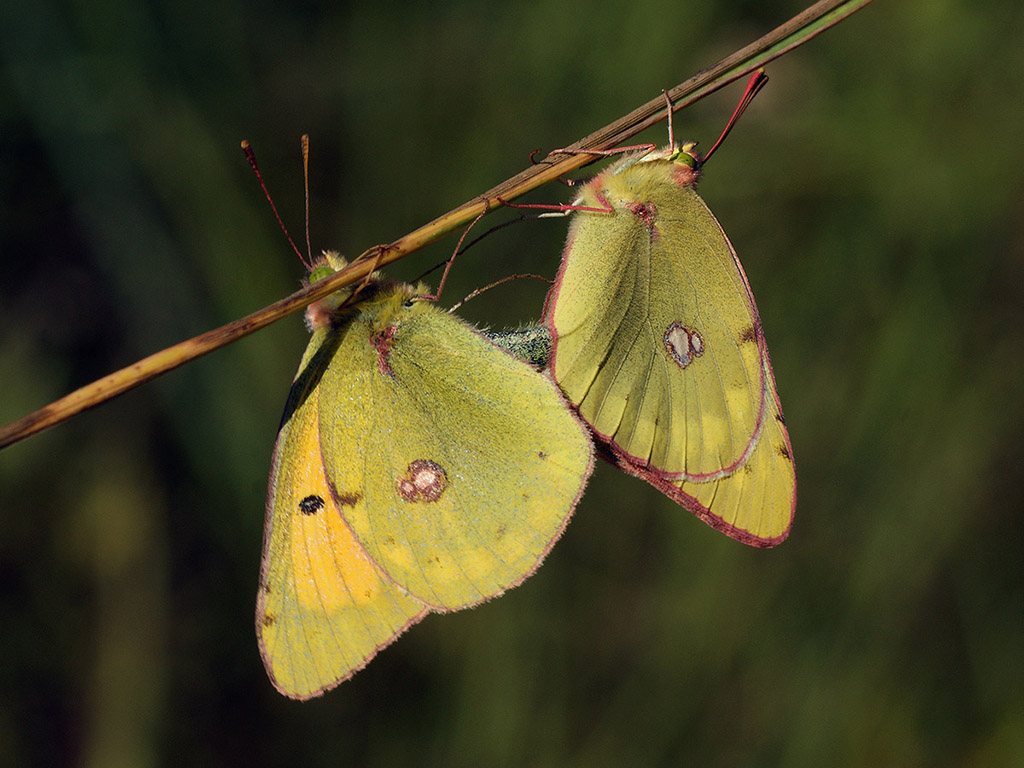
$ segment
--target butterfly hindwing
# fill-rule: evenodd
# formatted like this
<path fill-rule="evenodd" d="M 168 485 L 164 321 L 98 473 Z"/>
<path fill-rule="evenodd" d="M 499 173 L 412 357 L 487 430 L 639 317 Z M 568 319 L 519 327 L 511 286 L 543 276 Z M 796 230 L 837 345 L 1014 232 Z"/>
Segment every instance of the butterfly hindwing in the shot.
<path fill-rule="evenodd" d="M 766 357 L 765 362 L 769 385 L 765 401 L 766 415 L 747 460 L 729 475 L 701 482 L 661 477 L 651 473 L 641 474 L 631 465 L 616 457 L 612 459 L 623 471 L 640 476 L 713 527 L 740 541 L 753 546 L 768 547 L 778 545 L 788 536 L 795 511 L 796 499 L 796 480 L 791 447 L 769 363 Z"/>
<path fill-rule="evenodd" d="M 730 472 L 742 462 L 759 427 L 764 384 L 758 340 L 760 325 L 750 292 L 728 239 L 690 184 L 681 184 L 672 161 L 627 162 L 621 171 L 615 166 L 593 180 L 577 204 L 594 207 L 607 200 L 611 213 L 576 212 L 559 278 L 549 303 L 547 321 L 556 339 L 551 370 L 582 416 L 617 455 L 637 467 L 672 476 L 701 479 Z"/>
<path fill-rule="evenodd" d="M 787 537 L 795 506 L 795 477 L 791 447 L 784 423 L 759 315 L 744 270 L 722 228 L 695 190 L 701 164 L 690 145 L 626 157 L 591 180 L 578 198 L 560 271 L 545 308 L 545 322 L 553 336 L 550 372 L 597 437 L 602 455 L 625 471 L 642 478 L 725 534 L 755 546 L 773 546 Z"/>
<path fill-rule="evenodd" d="M 562 530 L 589 471 L 591 449 L 587 437 L 550 381 L 494 345 L 458 319 L 426 302 L 363 312 L 350 333 L 355 346 L 374 349 L 375 361 L 356 370 L 334 365 L 325 374 L 322 388 L 338 412 L 321 412 L 325 463 L 340 494 L 349 494 L 361 479 L 367 504 L 346 512 L 346 519 L 369 554 L 407 592 L 438 610 L 453 610 L 478 603 L 517 584 L 533 572 Z M 357 420 L 350 417 L 349 404 L 360 399 L 372 403 L 372 408 L 359 408 Z"/>

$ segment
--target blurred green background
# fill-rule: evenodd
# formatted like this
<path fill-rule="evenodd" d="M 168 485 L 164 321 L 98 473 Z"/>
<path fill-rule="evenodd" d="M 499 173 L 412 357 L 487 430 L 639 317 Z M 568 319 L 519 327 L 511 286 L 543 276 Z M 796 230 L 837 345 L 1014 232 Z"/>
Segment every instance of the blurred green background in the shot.
<path fill-rule="evenodd" d="M 0 454 L 0 765 L 416 765 L 1003 766 L 1024 764 L 1024 141 L 1024 6 L 1017 0 L 883 0 L 768 68 L 772 80 L 707 170 L 700 190 L 734 241 L 759 302 L 796 456 L 800 500 L 791 538 L 776 550 L 756 551 L 724 538 L 642 483 L 600 464 L 566 534 L 539 572 L 519 589 L 471 612 L 427 618 L 342 687 L 305 705 L 281 698 L 264 675 L 252 628 L 267 473 L 278 420 L 307 335 L 296 316 Z M 276 201 L 293 232 L 302 231 L 301 132 L 311 133 L 312 243 L 352 254 L 403 234 L 523 168 L 532 149 L 565 146 L 757 37 L 802 8 L 801 2 L 569 2 L 413 3 L 69 2 L 0 4 L 0 421 L 6 422 L 139 357 L 240 316 L 295 290 L 301 274 L 237 145 L 250 139 Z M 546 219 L 501 231 L 457 262 L 446 301 L 508 273 L 556 271 L 566 222 Z M 545 285 L 521 280 L 467 306 L 465 317 L 499 327 L 538 316 Z M 710 146 L 740 94 L 739 83 L 681 114 L 677 131 Z M 451 252 L 450 238 L 388 270 L 409 280 Z M 553 184 L 529 199 L 553 203 L 569 195 Z M 663 144 L 664 125 L 643 137 Z"/>

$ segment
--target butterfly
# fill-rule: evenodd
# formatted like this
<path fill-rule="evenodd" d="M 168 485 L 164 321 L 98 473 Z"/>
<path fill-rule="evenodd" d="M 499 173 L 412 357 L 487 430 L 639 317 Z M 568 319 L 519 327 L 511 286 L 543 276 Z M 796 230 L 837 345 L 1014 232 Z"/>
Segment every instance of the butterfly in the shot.
<path fill-rule="evenodd" d="M 720 531 L 755 546 L 773 546 L 787 537 L 795 509 L 795 469 L 761 321 L 745 271 L 721 226 L 695 189 L 704 163 L 692 142 L 676 146 L 670 129 L 670 145 L 658 151 L 646 150 L 624 157 L 589 181 L 569 209 L 574 212 L 557 279 L 547 298 L 543 321 L 552 335 L 551 374 L 593 432 L 603 453 L 622 470 L 644 479 Z M 722 139 L 767 78 L 754 76 Z"/>
<path fill-rule="evenodd" d="M 533 573 L 562 533 L 591 473 L 594 455 L 590 439 L 551 380 L 487 340 L 471 326 L 426 300 L 427 288 L 372 278 L 353 297 L 343 290 L 311 306 L 306 315 L 312 335 L 289 394 L 276 443 L 270 477 L 256 621 L 260 652 L 272 682 L 285 695 L 304 700 L 334 687 L 366 665 L 376 653 L 427 614 L 470 608 L 517 585 Z M 345 264 L 336 254 L 326 254 L 327 262 L 311 274 L 313 281 Z"/>

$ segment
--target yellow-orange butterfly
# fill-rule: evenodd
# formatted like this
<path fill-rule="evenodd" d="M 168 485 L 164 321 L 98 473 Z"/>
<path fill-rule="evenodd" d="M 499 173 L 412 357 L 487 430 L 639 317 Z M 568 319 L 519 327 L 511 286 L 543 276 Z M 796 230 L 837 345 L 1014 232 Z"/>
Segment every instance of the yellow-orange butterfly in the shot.
<path fill-rule="evenodd" d="M 533 573 L 562 532 L 592 470 L 592 445 L 551 380 L 482 337 L 469 325 L 424 299 L 427 289 L 374 278 L 349 303 L 342 292 L 312 306 L 306 315 L 313 333 L 289 395 L 276 444 L 270 481 L 256 624 L 263 661 L 274 684 L 283 694 L 300 699 L 316 696 L 351 676 L 403 631 L 431 611 L 453 611 L 472 606 L 516 586 Z M 329 263 L 311 275 L 312 280 L 344 265 L 339 256 L 328 254 Z"/>
<path fill-rule="evenodd" d="M 590 181 L 567 210 L 575 211 L 558 276 L 547 300 L 544 321 L 552 335 L 551 373 L 615 464 L 647 481 L 727 535 L 755 546 L 773 546 L 788 536 L 795 508 L 795 470 L 762 326 L 747 278 L 730 241 L 695 189 L 703 164 L 721 141 L 701 160 L 692 143 L 676 146 L 670 125 L 670 145 L 658 152 L 651 149 L 626 156 Z M 767 78 L 761 73 L 753 77 L 722 139 Z"/>

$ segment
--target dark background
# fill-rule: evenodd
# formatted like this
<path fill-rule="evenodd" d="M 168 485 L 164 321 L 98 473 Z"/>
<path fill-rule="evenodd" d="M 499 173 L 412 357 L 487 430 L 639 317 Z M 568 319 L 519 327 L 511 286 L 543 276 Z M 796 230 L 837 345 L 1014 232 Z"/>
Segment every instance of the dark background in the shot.
<path fill-rule="evenodd" d="M 883 0 L 768 68 L 772 80 L 707 170 L 700 190 L 734 241 L 759 302 L 796 456 L 800 504 L 791 538 L 776 550 L 754 551 L 717 534 L 640 482 L 600 464 L 564 538 L 528 583 L 478 610 L 426 619 L 338 690 L 305 705 L 280 697 L 265 678 L 252 628 L 267 473 L 278 420 L 307 335 L 296 316 L 0 454 L 0 764 L 175 765 L 560 765 L 1003 766 L 1024 764 L 1024 525 L 1024 326 L 1024 6 L 1017 0 Z M 312 242 L 351 254 L 403 234 L 523 168 L 532 149 L 562 147 L 644 102 L 801 10 L 800 2 L 619 2 L 365 3 L 101 2 L 35 1 L 0 9 L 0 421 L 7 422 L 139 357 L 245 314 L 295 290 L 301 274 L 237 145 L 249 138 L 288 226 L 302 233 L 300 133 L 311 133 Z M 445 301 L 514 271 L 556 272 L 566 222 L 546 219 L 499 232 L 458 262 Z M 521 280 L 470 304 L 464 316 L 500 327 L 538 316 L 545 286 Z M 679 115 L 677 132 L 711 145 L 741 92 L 737 84 Z M 388 270 L 409 280 L 451 252 L 449 239 Z M 553 184 L 529 199 L 557 203 L 569 194 Z M 664 143 L 663 125 L 644 137 Z"/>

